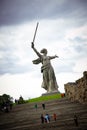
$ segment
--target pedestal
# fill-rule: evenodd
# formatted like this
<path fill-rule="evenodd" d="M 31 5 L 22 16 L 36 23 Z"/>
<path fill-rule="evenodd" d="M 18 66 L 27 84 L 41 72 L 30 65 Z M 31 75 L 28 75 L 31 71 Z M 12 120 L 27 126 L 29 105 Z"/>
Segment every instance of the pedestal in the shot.
<path fill-rule="evenodd" d="M 43 93 L 42 96 L 52 95 L 61 93 L 58 91 L 54 91 L 52 92 Z"/>

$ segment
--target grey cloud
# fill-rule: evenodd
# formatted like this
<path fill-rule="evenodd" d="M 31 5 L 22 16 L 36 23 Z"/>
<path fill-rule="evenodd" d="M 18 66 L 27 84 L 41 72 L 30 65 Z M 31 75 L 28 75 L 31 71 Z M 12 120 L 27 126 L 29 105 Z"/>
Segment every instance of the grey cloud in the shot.
<path fill-rule="evenodd" d="M 18 73 L 23 73 L 27 72 L 32 71 L 32 67 L 29 65 L 31 64 L 23 65 L 22 66 L 17 64 L 18 60 L 16 57 L 8 56 L 9 57 L 5 57 L 1 60 L 0 61 L 0 74 L 9 73 L 13 74 Z"/>
<path fill-rule="evenodd" d="M 83 38 L 78 36 L 73 39 L 68 39 L 69 41 L 73 43 L 73 42 L 80 43 L 87 43 L 87 39 L 85 38 Z"/>
<path fill-rule="evenodd" d="M 73 64 L 75 63 L 70 63 L 66 65 L 65 64 L 60 66 L 57 67 L 59 68 L 56 68 L 56 73 L 67 72 L 72 72 L 73 70 Z M 66 62 L 66 61 L 65 60 L 65 62 Z"/>
<path fill-rule="evenodd" d="M 16 59 L 12 57 L 8 56 L 10 57 L 6 57 L 6 56 L 2 59 L 0 59 L 0 74 L 2 74 L 11 72 L 12 68 L 14 69 L 15 65 L 14 63 L 16 62 Z"/>
<path fill-rule="evenodd" d="M 86 38 L 76 37 L 73 39 L 69 39 L 70 43 L 71 41 L 71 46 L 76 53 L 77 51 L 78 56 L 77 54 L 77 58 L 81 58 L 86 56 L 87 52 L 87 39 Z M 76 58 L 76 57 L 75 56 L 75 58 Z"/>
<path fill-rule="evenodd" d="M 53 18 L 68 18 L 72 17 L 77 18 L 77 17 L 81 19 L 83 18 L 81 17 L 85 17 L 87 13 L 86 14 L 87 1 L 85 0 L 72 0 L 74 1 L 66 0 L 62 0 L 62 2 L 60 2 L 57 0 L 1 0 L 0 3 L 0 25 L 4 25 L 17 24 L 19 23 L 28 21 L 37 19 L 41 19 L 48 18 L 46 19 Z"/>
<path fill-rule="evenodd" d="M 87 39 L 79 37 L 75 37 L 73 40 L 79 43 L 80 42 L 87 42 Z"/>
<path fill-rule="evenodd" d="M 0 56 L 3 58 L 0 58 L 0 74 L 9 73 L 13 74 L 16 73 L 24 73 L 30 71 L 32 71 L 32 68 L 30 64 L 22 65 L 18 64 L 20 60 L 15 54 L 14 56 L 14 51 L 16 51 L 16 50 L 10 47 L 9 48 L 7 47 L 0 47 Z"/>

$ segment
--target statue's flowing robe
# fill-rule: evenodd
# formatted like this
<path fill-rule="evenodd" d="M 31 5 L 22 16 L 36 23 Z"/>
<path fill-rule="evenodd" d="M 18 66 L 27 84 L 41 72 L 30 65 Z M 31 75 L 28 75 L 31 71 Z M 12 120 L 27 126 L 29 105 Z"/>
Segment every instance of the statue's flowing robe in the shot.
<path fill-rule="evenodd" d="M 37 64 L 41 63 L 41 58 L 37 58 L 38 59 L 31 61 L 34 63 L 32 64 Z"/>
<path fill-rule="evenodd" d="M 37 64 L 42 63 L 41 71 L 43 74 L 43 81 L 41 86 L 46 90 L 48 91 L 46 92 L 49 92 L 58 91 L 58 87 L 55 75 L 54 70 L 50 62 L 49 61 L 50 61 L 50 57 L 48 56 L 44 57 L 46 58 L 44 59 L 43 55 L 42 58 L 39 58 L 35 60 L 33 60 L 33 64 Z M 48 61 L 45 65 L 43 64 L 43 60 L 45 60 L 46 59 Z"/>

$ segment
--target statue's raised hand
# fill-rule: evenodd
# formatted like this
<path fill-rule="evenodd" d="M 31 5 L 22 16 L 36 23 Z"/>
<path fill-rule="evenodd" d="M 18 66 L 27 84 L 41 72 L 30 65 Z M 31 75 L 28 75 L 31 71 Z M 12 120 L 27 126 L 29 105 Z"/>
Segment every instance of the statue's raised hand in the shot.
<path fill-rule="evenodd" d="M 31 46 L 33 49 L 34 47 L 34 43 L 32 41 Z"/>

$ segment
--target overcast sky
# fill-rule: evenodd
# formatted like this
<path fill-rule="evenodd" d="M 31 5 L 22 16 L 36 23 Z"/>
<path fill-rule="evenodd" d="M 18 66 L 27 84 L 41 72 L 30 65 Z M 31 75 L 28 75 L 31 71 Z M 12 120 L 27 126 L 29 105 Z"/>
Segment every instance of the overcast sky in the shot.
<path fill-rule="evenodd" d="M 43 48 L 47 48 L 48 52 L 48 55 L 54 55 L 56 54 L 60 57 L 51 61 L 51 62 L 55 72 L 60 92 L 64 92 L 64 84 L 70 82 L 74 82 L 83 76 L 83 72 L 87 70 L 87 0 L 0 0 L 0 95 L 5 94 L 3 93 L 10 94 L 13 98 L 17 98 L 21 95 L 26 99 L 34 97 L 40 96 L 41 94 L 47 92 L 41 87 L 42 79 L 42 75 L 40 71 L 41 65 L 33 65 L 32 60 L 38 58 L 31 48 L 31 44 L 37 22 L 39 22 L 39 24 L 35 41 L 35 46 L 39 52 Z"/>

